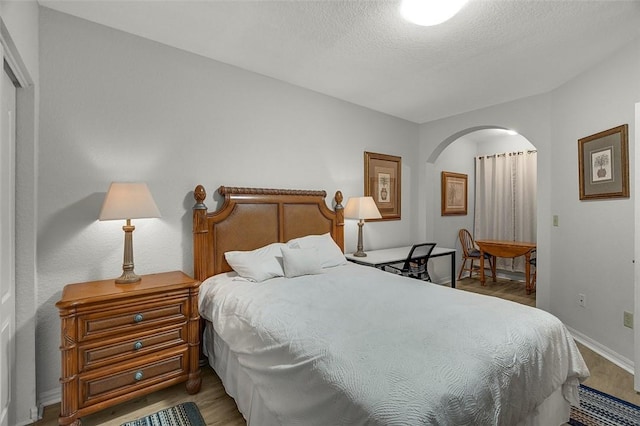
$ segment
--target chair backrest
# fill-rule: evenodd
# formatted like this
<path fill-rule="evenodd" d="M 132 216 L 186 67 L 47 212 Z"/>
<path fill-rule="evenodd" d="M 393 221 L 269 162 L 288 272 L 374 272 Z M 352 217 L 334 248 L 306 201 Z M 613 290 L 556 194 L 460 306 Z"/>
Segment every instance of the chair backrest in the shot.
<path fill-rule="evenodd" d="M 470 252 L 475 249 L 475 245 L 471 234 L 468 230 L 463 228 L 459 230 L 458 236 L 460 241 L 463 252 L 465 257 L 469 256 Z"/>
<path fill-rule="evenodd" d="M 436 243 L 422 243 L 413 245 L 405 261 L 403 269 L 406 270 L 415 269 L 416 265 L 420 267 L 424 265 L 425 267 L 432 252 L 436 245 Z"/>

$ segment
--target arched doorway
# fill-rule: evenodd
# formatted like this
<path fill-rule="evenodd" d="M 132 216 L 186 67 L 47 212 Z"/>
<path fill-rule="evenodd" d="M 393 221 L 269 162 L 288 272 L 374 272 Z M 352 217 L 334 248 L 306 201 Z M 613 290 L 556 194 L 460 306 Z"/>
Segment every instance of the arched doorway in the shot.
<path fill-rule="evenodd" d="M 533 151 L 537 148 L 525 137 L 502 126 L 489 125 L 469 128 L 455 133 L 443 140 L 429 156 L 426 166 L 426 177 L 428 194 L 427 200 L 440 200 L 440 175 L 443 170 L 468 175 L 468 210 L 466 215 L 454 216 L 441 216 L 440 211 L 440 203 L 434 202 L 427 206 L 429 211 L 426 218 L 432 222 L 427 224 L 427 229 L 431 231 L 433 239 L 448 247 L 455 247 L 458 251 L 458 269 L 460 266 L 461 250 L 457 237 L 458 229 L 465 228 L 474 231 L 475 185 L 475 157 L 512 152 L 522 152 Z M 505 273 L 507 277 L 514 279 L 524 279 L 523 273 Z M 537 218 L 534 207 L 534 220 L 537 224 Z M 537 235 L 537 231 L 533 229 L 533 239 Z M 437 271 L 445 273 L 444 269 Z"/>

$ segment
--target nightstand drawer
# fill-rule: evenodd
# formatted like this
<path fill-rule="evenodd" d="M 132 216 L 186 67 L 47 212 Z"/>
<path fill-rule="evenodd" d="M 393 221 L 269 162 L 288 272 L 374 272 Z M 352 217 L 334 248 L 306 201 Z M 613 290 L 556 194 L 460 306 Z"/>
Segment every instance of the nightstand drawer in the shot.
<path fill-rule="evenodd" d="M 107 371 L 97 370 L 93 373 L 79 376 L 80 407 L 97 403 L 103 400 L 115 398 L 121 395 L 134 392 L 139 389 L 146 388 L 182 375 L 186 375 L 188 371 L 187 346 L 185 345 L 172 353 L 159 355 L 158 361 L 131 365 L 120 371 Z"/>
<path fill-rule="evenodd" d="M 113 342 L 103 341 L 96 342 L 89 345 L 81 345 L 79 348 L 79 371 L 82 372 L 109 364 L 110 365 L 150 353 L 155 353 L 173 346 L 176 346 L 187 342 L 188 324 L 185 322 L 178 326 L 170 326 L 163 329 L 138 335 L 125 340 L 119 339 L 113 339 Z"/>
<path fill-rule="evenodd" d="M 78 338 L 80 342 L 92 339 L 103 339 L 113 335 L 130 335 L 144 329 L 151 328 L 155 329 L 168 324 L 184 322 L 188 320 L 187 314 L 188 310 L 188 296 L 164 300 L 162 304 L 154 303 L 143 304 L 135 303 L 120 308 L 115 307 L 78 316 Z"/>

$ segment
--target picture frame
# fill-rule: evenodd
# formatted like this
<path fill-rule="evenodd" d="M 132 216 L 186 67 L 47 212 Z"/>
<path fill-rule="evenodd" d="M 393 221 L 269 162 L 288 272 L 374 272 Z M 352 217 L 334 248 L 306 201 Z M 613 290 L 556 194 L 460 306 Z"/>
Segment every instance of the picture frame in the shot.
<path fill-rule="evenodd" d="M 580 200 L 593 200 L 619 198 L 629 198 L 629 171 L 628 148 L 628 123 L 579 139 L 578 143 L 579 177 L 579 194 Z"/>
<path fill-rule="evenodd" d="M 467 215 L 468 183 L 468 175 L 459 173 L 443 171 L 441 173 L 441 216 Z"/>
<path fill-rule="evenodd" d="M 401 157 L 364 151 L 364 195 L 372 197 L 381 214 L 382 219 L 368 219 L 368 221 L 401 220 Z"/>

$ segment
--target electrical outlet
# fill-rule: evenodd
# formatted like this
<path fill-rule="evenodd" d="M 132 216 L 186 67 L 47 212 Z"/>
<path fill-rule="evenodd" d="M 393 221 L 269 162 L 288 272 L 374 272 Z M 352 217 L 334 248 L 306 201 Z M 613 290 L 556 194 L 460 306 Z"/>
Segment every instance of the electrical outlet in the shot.
<path fill-rule="evenodd" d="M 624 311 L 623 316 L 623 322 L 624 326 L 629 328 L 633 328 L 633 313 L 626 311 Z"/>
<path fill-rule="evenodd" d="M 578 304 L 582 307 L 586 307 L 586 298 L 585 294 L 578 294 Z"/>

